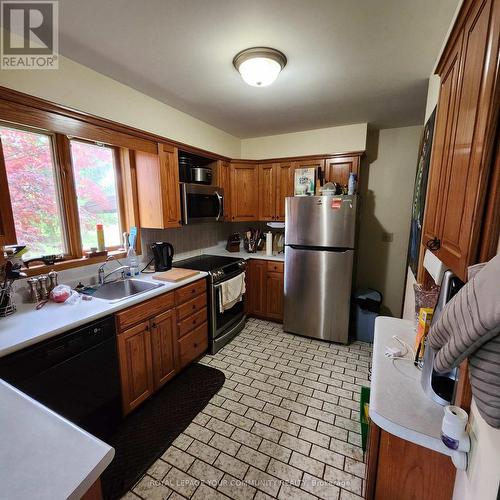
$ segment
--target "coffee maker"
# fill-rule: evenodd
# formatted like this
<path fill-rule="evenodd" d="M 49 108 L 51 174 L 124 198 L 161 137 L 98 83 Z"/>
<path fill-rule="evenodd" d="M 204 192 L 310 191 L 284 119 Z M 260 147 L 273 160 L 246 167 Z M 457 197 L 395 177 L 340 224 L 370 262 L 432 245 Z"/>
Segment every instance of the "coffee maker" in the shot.
<path fill-rule="evenodd" d="M 150 246 L 153 253 L 154 261 L 154 267 L 155 271 L 160 272 L 169 270 L 172 268 L 172 264 L 174 253 L 174 248 L 170 243 L 166 242 L 156 242 Z"/>
<path fill-rule="evenodd" d="M 439 404 L 445 406 L 453 403 L 456 388 L 458 373 L 458 368 L 455 368 L 450 371 L 443 373 L 438 373 L 434 368 L 434 361 L 436 353 L 426 342 L 421 378 L 421 382 L 423 389 L 427 396 Z M 435 323 L 441 314 L 444 307 L 462 287 L 464 284 L 455 274 L 448 270 L 444 274 L 441 283 L 440 293 L 435 307 L 431 325 Z"/>

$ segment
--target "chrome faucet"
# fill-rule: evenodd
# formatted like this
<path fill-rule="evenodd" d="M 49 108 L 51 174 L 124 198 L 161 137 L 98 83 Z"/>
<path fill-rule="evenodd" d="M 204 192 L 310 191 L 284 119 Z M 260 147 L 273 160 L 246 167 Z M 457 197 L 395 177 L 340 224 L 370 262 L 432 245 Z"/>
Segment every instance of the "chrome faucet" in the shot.
<path fill-rule="evenodd" d="M 120 262 L 112 256 L 108 256 L 105 261 L 99 266 L 98 271 L 98 283 L 101 285 L 105 284 L 107 278 L 112 275 L 116 273 L 121 271 L 122 279 L 126 279 L 126 272 L 130 270 L 130 267 L 126 265 L 122 265 L 106 274 L 105 273 L 104 268 L 109 261 L 116 260 L 119 264 Z"/>

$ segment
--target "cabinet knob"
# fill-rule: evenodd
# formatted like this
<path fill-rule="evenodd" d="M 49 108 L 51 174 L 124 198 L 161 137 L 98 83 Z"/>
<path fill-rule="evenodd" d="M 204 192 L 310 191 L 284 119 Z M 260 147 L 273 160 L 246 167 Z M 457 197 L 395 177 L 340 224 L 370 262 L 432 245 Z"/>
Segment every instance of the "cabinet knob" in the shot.
<path fill-rule="evenodd" d="M 194 347 L 197 348 L 198 346 L 198 344 L 196 343 L 194 343 Z"/>
<path fill-rule="evenodd" d="M 145 328 L 146 331 L 149 331 L 149 325 L 146 325 Z"/>
<path fill-rule="evenodd" d="M 434 251 L 440 250 L 439 249 L 441 245 L 440 239 L 436 237 L 433 237 L 435 238 L 429 240 L 426 242 L 426 246 L 429 250 Z"/>
<path fill-rule="evenodd" d="M 193 304 L 192 309 L 195 310 L 196 308 L 196 304 Z"/>
<path fill-rule="evenodd" d="M 193 320 L 192 323 L 194 325 L 198 322 L 195 320 Z"/>
<path fill-rule="evenodd" d="M 154 321 L 151 326 L 153 327 L 151 328 L 156 328 L 157 326 L 157 325 Z"/>

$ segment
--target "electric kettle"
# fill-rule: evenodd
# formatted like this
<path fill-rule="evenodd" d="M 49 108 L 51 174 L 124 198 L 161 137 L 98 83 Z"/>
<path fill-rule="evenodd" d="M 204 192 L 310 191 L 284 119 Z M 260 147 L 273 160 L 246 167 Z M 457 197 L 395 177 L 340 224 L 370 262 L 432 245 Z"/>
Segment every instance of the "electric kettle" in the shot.
<path fill-rule="evenodd" d="M 158 272 L 170 270 L 172 268 L 172 264 L 174 253 L 174 248 L 170 243 L 166 242 L 156 242 L 150 246 L 153 252 L 154 260 L 154 269 Z"/>

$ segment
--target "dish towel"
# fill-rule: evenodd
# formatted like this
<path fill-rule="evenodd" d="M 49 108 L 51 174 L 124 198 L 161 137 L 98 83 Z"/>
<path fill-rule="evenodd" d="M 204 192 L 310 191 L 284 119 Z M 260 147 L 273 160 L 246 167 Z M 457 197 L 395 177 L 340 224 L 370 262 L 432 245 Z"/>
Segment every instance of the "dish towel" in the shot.
<path fill-rule="evenodd" d="M 487 423 L 496 428 L 500 428 L 500 258 L 500 254 L 485 264 L 480 264 L 469 268 L 469 281 L 450 301 L 443 309 L 442 314 L 431 328 L 428 339 L 431 347 L 437 351 L 434 366 L 437 371 L 445 372 L 459 365 L 465 358 L 469 357 L 470 379 L 473 394 L 479 411 Z"/>
<path fill-rule="evenodd" d="M 233 278 L 222 283 L 219 288 L 219 294 L 220 298 L 219 303 L 220 304 L 219 308 L 221 313 L 231 308 L 238 302 L 242 300 L 243 296 L 246 291 L 245 278 L 245 273 L 241 273 L 241 274 Z"/>

